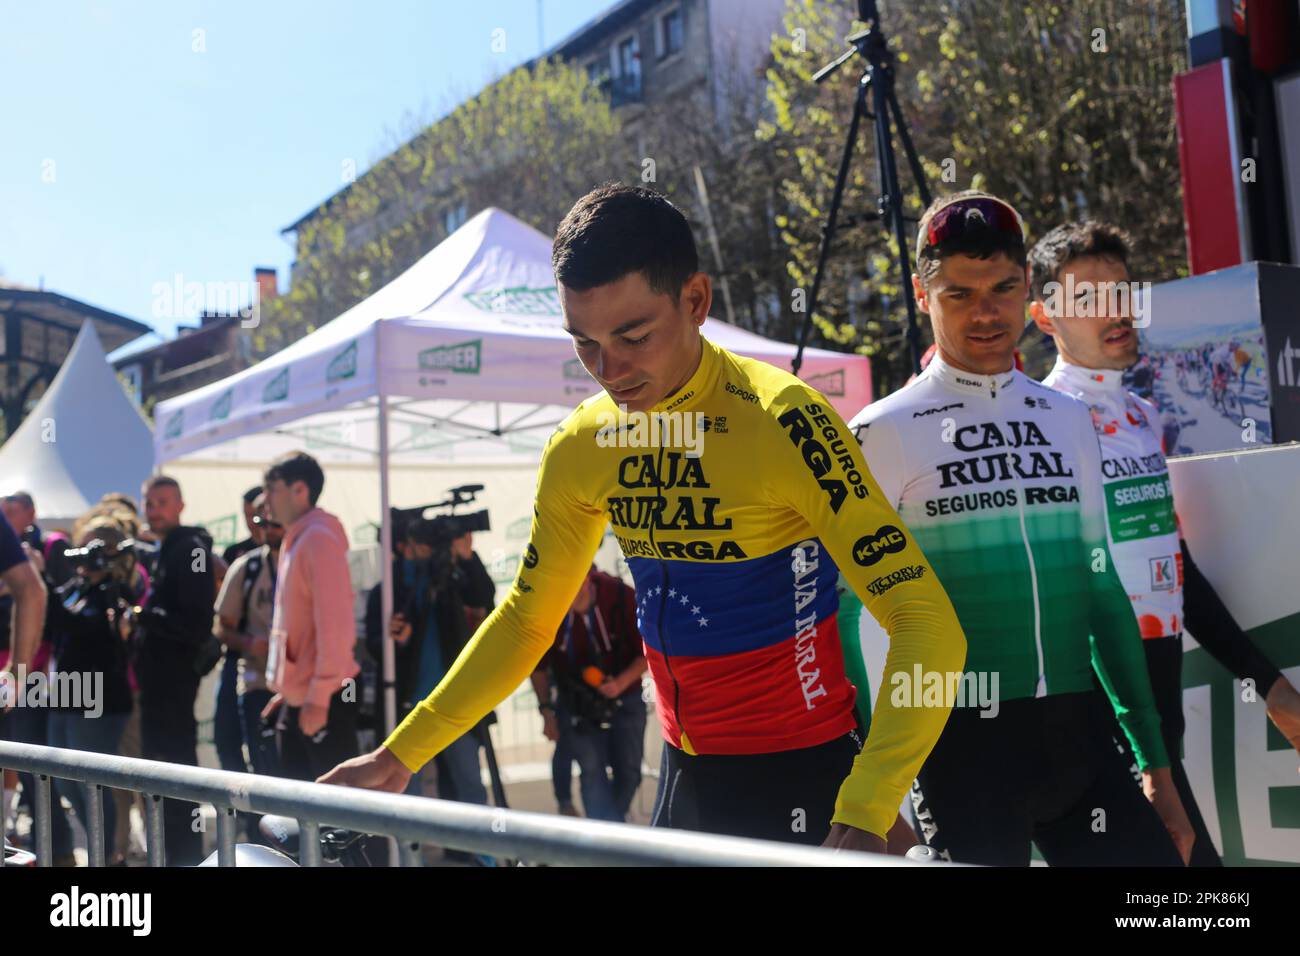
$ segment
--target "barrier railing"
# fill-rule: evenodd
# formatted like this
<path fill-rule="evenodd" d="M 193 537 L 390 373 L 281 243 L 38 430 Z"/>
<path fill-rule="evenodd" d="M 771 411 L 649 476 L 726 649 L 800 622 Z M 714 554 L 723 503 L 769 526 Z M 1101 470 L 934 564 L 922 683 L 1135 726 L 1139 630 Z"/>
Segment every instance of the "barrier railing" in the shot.
<path fill-rule="evenodd" d="M 32 773 L 37 784 L 34 805 L 38 866 L 51 865 L 51 778 L 79 781 L 89 786 L 88 854 L 91 866 L 104 866 L 103 790 L 107 787 L 143 793 L 145 799 L 149 866 L 165 866 L 162 801 L 173 798 L 216 808 L 218 866 L 235 866 L 236 812 L 294 816 L 301 825 L 300 856 L 303 865 L 320 866 L 319 829 L 322 825 L 395 838 L 402 866 L 421 866 L 420 844 L 425 843 L 501 858 L 562 865 L 837 866 L 914 865 L 900 858 L 619 824 L 484 807 L 408 795 L 399 795 L 11 742 L 0 742 L 0 768 Z M 0 798 L 0 834 L 4 831 L 8 800 Z"/>

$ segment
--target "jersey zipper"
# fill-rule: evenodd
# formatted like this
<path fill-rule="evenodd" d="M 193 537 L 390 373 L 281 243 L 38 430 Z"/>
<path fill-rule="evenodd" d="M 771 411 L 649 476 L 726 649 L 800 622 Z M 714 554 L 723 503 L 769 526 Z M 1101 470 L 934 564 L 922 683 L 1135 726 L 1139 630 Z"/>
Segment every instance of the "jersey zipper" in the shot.
<path fill-rule="evenodd" d="M 663 649 L 665 667 L 671 680 L 673 689 L 672 709 L 682 740 L 689 740 L 680 715 L 680 685 L 672 669 L 670 651 L 664 632 L 664 617 L 665 595 L 669 587 L 669 575 L 665 560 L 658 558 L 661 575 L 657 629 L 660 645 Z M 662 479 L 664 447 L 663 436 L 661 432 L 656 470 L 656 492 L 659 497 L 663 497 Z M 651 545 L 658 554 L 654 535 L 655 523 L 653 516 L 649 528 L 649 536 Z M 661 419 L 660 424 L 664 425 Z"/>
<path fill-rule="evenodd" d="M 1023 481 L 1017 476 L 1017 488 L 1019 493 L 1017 497 L 1018 516 L 1022 540 L 1027 556 L 1031 581 L 1031 590 L 1034 619 L 1034 633 L 1037 657 L 1037 677 L 1034 697 L 1046 697 L 1045 662 L 1041 634 L 1041 613 L 1036 566 L 1025 522 L 1025 491 Z M 991 401 L 996 401 L 996 383 L 990 383 Z"/>
<path fill-rule="evenodd" d="M 1031 582 L 1031 589 L 1034 617 L 1034 632 L 1038 663 L 1038 673 L 1034 697 L 1046 697 L 1045 660 L 1041 636 L 1041 615 L 1035 562 L 1025 523 L 1024 504 L 1024 485 L 1018 482 L 1020 492 L 1018 504 L 1019 517 L 1022 539 L 1028 559 Z"/>

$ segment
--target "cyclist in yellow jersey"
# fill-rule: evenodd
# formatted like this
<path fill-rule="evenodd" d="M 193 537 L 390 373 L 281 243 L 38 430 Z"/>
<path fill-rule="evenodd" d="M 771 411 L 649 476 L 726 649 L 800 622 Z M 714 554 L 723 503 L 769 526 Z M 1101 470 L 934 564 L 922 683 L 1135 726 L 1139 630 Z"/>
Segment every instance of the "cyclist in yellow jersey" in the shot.
<path fill-rule="evenodd" d="M 486 619 L 442 682 L 375 752 L 343 763 L 321 780 L 399 792 L 417 769 L 519 686 L 546 651 L 610 523 L 635 579 L 638 615 L 665 741 L 654 825 L 882 852 L 903 795 L 943 728 L 950 707 L 879 703 L 864 744 L 854 715 L 855 687 L 847 680 L 838 636 L 836 582 L 840 572 L 891 637 L 885 676 L 961 672 L 966 643 L 951 603 L 907 529 L 881 493 L 845 423 L 820 394 L 782 369 L 731 354 L 700 336 L 712 296 L 684 216 L 650 190 L 610 184 L 583 197 L 561 223 L 552 253 L 566 326 L 579 357 L 605 393 L 583 402 L 553 434 L 542 457 L 529 544 L 508 598 Z"/>

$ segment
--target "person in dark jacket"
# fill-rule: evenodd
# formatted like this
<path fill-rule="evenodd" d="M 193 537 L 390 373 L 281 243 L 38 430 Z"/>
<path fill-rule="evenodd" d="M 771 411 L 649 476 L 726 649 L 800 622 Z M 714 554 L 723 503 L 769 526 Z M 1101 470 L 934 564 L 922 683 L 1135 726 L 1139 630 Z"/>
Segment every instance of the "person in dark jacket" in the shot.
<path fill-rule="evenodd" d="M 179 522 L 184 503 L 178 482 L 166 476 L 155 476 L 144 485 L 145 513 L 150 528 L 161 543 L 157 555 L 151 591 L 138 621 L 142 633 L 134 668 L 140 688 L 142 757 L 196 767 L 197 763 L 197 726 L 194 709 L 200 678 L 200 650 L 212 635 L 216 587 L 210 537 L 200 529 L 184 526 Z M 164 806 L 165 848 L 168 865 L 191 866 L 201 861 L 201 833 L 191 825 L 199 808 L 194 804 L 168 799 Z"/>

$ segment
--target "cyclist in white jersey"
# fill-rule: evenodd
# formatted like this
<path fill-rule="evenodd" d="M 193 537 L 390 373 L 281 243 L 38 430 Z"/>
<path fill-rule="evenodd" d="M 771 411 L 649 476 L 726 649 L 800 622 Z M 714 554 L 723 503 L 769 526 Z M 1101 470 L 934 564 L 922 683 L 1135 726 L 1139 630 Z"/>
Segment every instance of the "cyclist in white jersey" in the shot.
<path fill-rule="evenodd" d="M 1300 694 L 1239 627 L 1195 564 L 1179 531 L 1156 406 L 1124 388 L 1122 374 L 1138 360 L 1139 338 L 1126 305 L 1131 297 L 1104 295 L 1104 283 L 1127 284 L 1130 238 L 1116 226 L 1093 222 L 1059 225 L 1040 240 L 1029 254 L 1033 300 L 1030 312 L 1040 329 L 1053 337 L 1060 357 L 1043 384 L 1087 403 L 1101 448 L 1109 548 L 1139 624 L 1173 777 L 1196 833 L 1191 865 L 1221 865 L 1178 756 L 1184 727 L 1181 684 L 1182 632 L 1186 627 L 1209 653 L 1240 679 L 1252 679 L 1276 726 L 1300 750 Z M 1087 315 L 1051 295 L 1047 283 L 1078 291 L 1091 290 L 1091 299 L 1106 306 Z"/>
<path fill-rule="evenodd" d="M 938 354 L 922 374 L 904 388 L 868 406 L 851 422 L 883 493 L 910 529 L 955 607 L 969 644 L 964 672 L 946 729 L 917 777 L 912 801 L 921 835 L 940 854 L 955 861 L 992 865 L 1028 865 L 1032 841 L 1051 865 L 1178 865 L 1190 849 L 1193 834 L 1173 784 L 1135 621 L 1106 547 L 1099 450 L 1086 405 L 1051 391 L 1013 368 L 1013 348 L 1024 327 L 1028 290 L 1023 225 L 1008 203 L 970 191 L 934 203 L 921 220 L 914 287 L 919 306 L 932 320 Z M 1150 803 L 1141 797 L 1111 739 L 1117 716 L 1145 775 Z M 859 541 L 853 559 L 868 567 L 891 551 L 898 529 L 883 527 Z M 867 585 L 881 594 L 908 579 L 909 568 L 895 568 Z M 927 695 L 895 683 L 878 691 L 898 704 L 899 695 L 927 707 Z M 934 691 L 931 675 L 917 674 L 914 682 Z"/>

